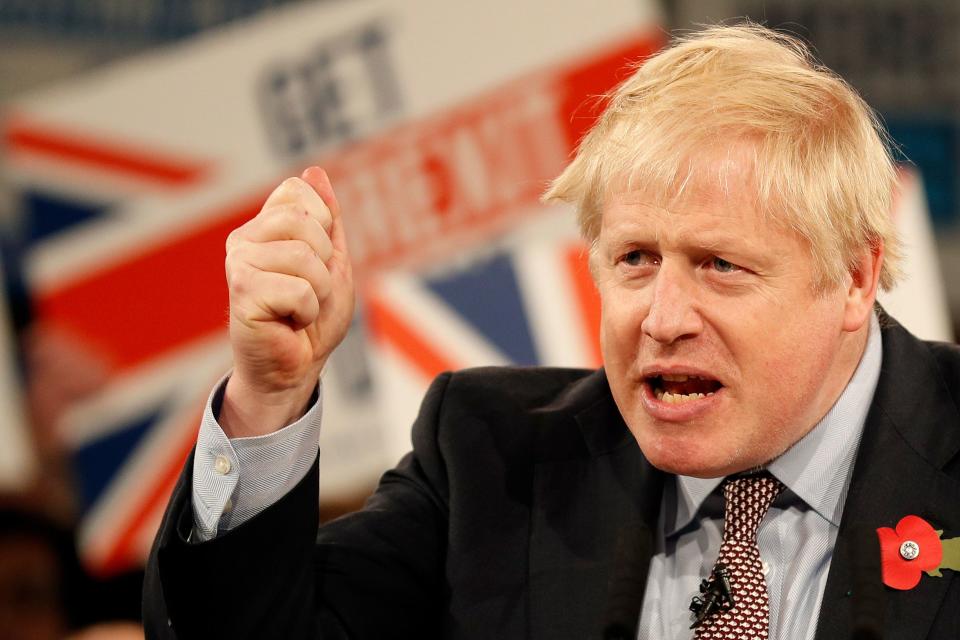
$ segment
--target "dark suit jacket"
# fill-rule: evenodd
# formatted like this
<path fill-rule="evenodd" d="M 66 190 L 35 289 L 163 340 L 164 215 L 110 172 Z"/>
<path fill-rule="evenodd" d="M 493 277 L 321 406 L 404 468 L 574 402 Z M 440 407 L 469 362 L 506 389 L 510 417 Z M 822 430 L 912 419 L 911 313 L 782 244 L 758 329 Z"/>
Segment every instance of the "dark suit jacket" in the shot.
<path fill-rule="evenodd" d="M 604 373 L 550 369 L 488 369 L 441 375 L 428 391 L 413 430 L 414 451 L 385 476 L 364 510 L 317 529 L 317 467 L 288 495 L 254 520 L 203 545 L 184 542 L 191 523 L 189 462 L 174 493 L 151 554 L 145 586 L 145 624 L 150 638 L 293 638 L 308 637 L 597 638 L 610 613 L 610 598 L 621 598 L 634 624 L 650 554 L 649 536 L 657 521 L 663 475 L 644 459 L 611 398 Z M 917 514 L 945 531 L 944 537 L 960 536 L 960 352 L 955 347 L 920 342 L 892 321 L 884 320 L 882 370 L 856 462 L 820 614 L 817 639 L 848 639 L 860 592 L 872 592 L 885 609 L 886 640 L 953 639 L 960 637 L 960 577 L 948 570 L 939 578 L 924 575 L 916 589 L 902 592 L 879 588 L 879 575 L 857 583 L 855 531 L 895 525 L 903 515 Z"/>

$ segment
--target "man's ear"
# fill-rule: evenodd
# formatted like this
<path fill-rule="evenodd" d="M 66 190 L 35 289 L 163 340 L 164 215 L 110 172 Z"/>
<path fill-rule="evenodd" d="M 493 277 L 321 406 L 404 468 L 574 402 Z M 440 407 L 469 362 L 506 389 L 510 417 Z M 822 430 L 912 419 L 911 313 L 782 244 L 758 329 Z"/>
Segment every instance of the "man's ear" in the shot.
<path fill-rule="evenodd" d="M 851 280 L 847 292 L 843 325 L 843 329 L 850 332 L 859 330 L 869 318 L 875 301 L 884 255 L 884 246 L 882 240 L 878 240 L 876 244 L 869 249 L 862 251 L 858 260 L 851 268 Z"/>

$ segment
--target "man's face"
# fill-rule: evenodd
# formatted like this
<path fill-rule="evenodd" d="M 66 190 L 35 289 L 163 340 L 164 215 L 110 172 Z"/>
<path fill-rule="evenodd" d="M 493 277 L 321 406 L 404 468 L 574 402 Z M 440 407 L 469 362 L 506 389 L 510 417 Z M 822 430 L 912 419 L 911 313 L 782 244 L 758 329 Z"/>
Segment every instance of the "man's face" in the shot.
<path fill-rule="evenodd" d="M 839 397 L 862 354 L 867 324 L 851 331 L 849 309 L 850 291 L 845 285 L 818 292 L 808 247 L 803 239 L 757 211 L 746 189 L 725 194 L 717 187 L 688 187 L 686 193 L 666 207 L 654 206 L 642 191 L 619 193 L 607 199 L 593 268 L 602 300 L 601 340 L 605 366 L 615 401 L 646 457 L 657 467 L 669 472 L 715 478 L 763 464 L 778 456 L 810 430 Z"/>

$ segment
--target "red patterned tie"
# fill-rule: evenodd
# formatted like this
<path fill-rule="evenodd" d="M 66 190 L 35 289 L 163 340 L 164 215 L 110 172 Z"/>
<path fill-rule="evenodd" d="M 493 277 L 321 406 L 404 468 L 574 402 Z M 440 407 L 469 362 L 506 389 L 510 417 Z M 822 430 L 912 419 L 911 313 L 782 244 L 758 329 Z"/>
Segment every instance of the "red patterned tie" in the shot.
<path fill-rule="evenodd" d="M 716 640 L 767 639 L 769 634 L 769 602 L 756 535 L 760 523 L 775 498 L 785 487 L 768 473 L 759 474 L 732 477 L 725 480 L 723 487 L 725 502 L 724 531 L 716 567 L 723 565 L 729 578 L 729 584 L 734 603 L 732 607 L 714 611 L 696 628 L 695 640 Z"/>

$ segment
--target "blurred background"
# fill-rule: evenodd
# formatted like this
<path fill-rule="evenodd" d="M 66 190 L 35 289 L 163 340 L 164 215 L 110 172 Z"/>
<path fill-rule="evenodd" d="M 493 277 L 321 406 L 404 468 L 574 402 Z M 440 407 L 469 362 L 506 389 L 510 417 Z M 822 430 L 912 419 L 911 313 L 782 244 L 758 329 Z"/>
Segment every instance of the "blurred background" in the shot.
<path fill-rule="evenodd" d="M 322 517 L 329 518 L 359 506 L 379 475 L 407 450 L 409 424 L 428 381 L 441 370 L 484 364 L 599 365 L 597 303 L 570 211 L 537 204 L 546 181 L 558 173 L 602 103 L 600 96 L 628 72 L 624 66 L 662 47 L 670 32 L 744 16 L 801 36 L 878 110 L 897 144 L 902 178 L 893 212 L 909 247 L 908 280 L 882 300 L 890 312 L 922 337 L 953 341 L 960 317 L 960 198 L 960 6 L 953 0 L 488 0 L 480 4 L 440 0 L 0 0 L 0 480 L 0 628 L 5 638 L 138 637 L 141 568 L 169 493 L 193 442 L 207 393 L 229 367 L 222 245 L 229 230 L 253 216 L 275 183 L 313 163 L 328 168 L 342 204 L 359 284 L 358 318 L 324 376 Z"/>

